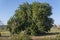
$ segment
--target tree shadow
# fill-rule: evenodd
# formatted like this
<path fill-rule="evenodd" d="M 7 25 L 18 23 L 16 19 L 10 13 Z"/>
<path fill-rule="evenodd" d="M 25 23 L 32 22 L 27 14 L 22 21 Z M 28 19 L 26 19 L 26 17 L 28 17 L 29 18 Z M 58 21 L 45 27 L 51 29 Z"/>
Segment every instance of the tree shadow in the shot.
<path fill-rule="evenodd" d="M 44 36 L 51 35 L 55 35 L 60 34 L 60 32 L 55 32 L 57 33 L 41 33 L 35 36 Z"/>

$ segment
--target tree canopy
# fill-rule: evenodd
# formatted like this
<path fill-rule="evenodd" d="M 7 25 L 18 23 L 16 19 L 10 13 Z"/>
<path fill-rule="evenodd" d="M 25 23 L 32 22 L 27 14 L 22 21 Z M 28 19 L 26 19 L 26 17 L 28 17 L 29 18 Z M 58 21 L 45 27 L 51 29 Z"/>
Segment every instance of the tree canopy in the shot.
<path fill-rule="evenodd" d="M 53 24 L 53 20 L 50 16 L 52 15 L 52 7 L 47 3 L 34 2 L 31 4 L 30 4 L 26 2 L 26 3 L 21 4 L 15 12 L 15 13 L 9 20 L 7 24 L 9 24 L 7 26 L 8 30 L 12 33 L 18 33 L 22 31 L 25 31 L 27 34 L 32 35 L 37 35 L 38 33 L 47 32 L 49 31 Z"/>

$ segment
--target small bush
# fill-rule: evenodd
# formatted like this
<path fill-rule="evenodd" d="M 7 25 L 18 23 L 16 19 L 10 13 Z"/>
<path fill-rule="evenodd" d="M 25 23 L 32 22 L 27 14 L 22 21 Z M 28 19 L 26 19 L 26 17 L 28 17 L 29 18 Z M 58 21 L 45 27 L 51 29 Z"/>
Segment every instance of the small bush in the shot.
<path fill-rule="evenodd" d="M 11 40 L 30 40 L 30 37 L 24 33 L 22 31 L 21 33 L 12 37 L 13 39 Z"/>

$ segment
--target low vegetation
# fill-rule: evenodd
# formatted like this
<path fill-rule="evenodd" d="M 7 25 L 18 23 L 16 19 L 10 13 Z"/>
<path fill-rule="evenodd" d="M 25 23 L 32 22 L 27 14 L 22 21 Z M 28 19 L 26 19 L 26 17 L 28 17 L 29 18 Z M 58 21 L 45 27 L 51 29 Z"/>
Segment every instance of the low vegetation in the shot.
<path fill-rule="evenodd" d="M 49 35 L 43 35 L 43 36 L 30 36 L 24 33 L 24 32 L 22 32 L 18 34 L 15 34 L 13 36 L 7 37 L 5 36 L 5 37 L 0 38 L 1 40 L 21 40 L 22 39 L 22 40 L 60 40 L 60 34 L 54 34 L 52 35 L 52 34 Z M 52 30 L 50 30 L 50 33 L 56 33 L 58 30 L 56 31 L 51 32 L 52 30 L 58 29 L 58 28 L 54 28 L 54 27 L 52 27 Z M 2 35 L 4 32 L 2 32 Z M 6 30 L 5 32 L 7 32 Z M 60 29 L 59 30 L 60 30 Z"/>
<path fill-rule="evenodd" d="M 8 31 L 0 31 L 0 37 L 3 36 L 3 37 L 5 36 L 9 37 L 7 36 L 11 36 L 11 33 Z"/>
<path fill-rule="evenodd" d="M 17 35 L 12 36 L 12 40 L 31 40 L 31 38 L 26 34 L 22 32 Z"/>

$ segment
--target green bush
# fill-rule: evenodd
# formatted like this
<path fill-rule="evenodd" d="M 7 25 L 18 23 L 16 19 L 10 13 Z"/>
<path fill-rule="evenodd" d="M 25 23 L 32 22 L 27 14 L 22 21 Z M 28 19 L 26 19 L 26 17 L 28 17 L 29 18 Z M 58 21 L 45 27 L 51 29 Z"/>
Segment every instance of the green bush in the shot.
<path fill-rule="evenodd" d="M 26 29 L 25 32 L 27 34 L 32 36 L 37 34 L 35 32 L 33 29 L 29 28 L 30 29 Z"/>
<path fill-rule="evenodd" d="M 50 16 L 52 15 L 52 10 L 51 6 L 47 3 L 34 2 L 30 4 L 26 2 L 27 3 L 24 3 L 17 8 L 19 9 L 16 10 L 14 15 L 8 20 L 7 25 L 7 29 L 12 33 L 18 33 L 27 29 L 28 29 L 29 33 L 27 34 L 33 35 L 37 34 L 37 35 L 41 33 L 42 32 L 48 32 L 53 25 L 53 20 Z M 30 28 L 31 28 L 31 29 L 30 30 Z"/>
<path fill-rule="evenodd" d="M 20 34 L 16 35 L 15 34 L 12 38 L 12 40 L 30 40 L 30 37 L 24 33 L 22 31 Z"/>

